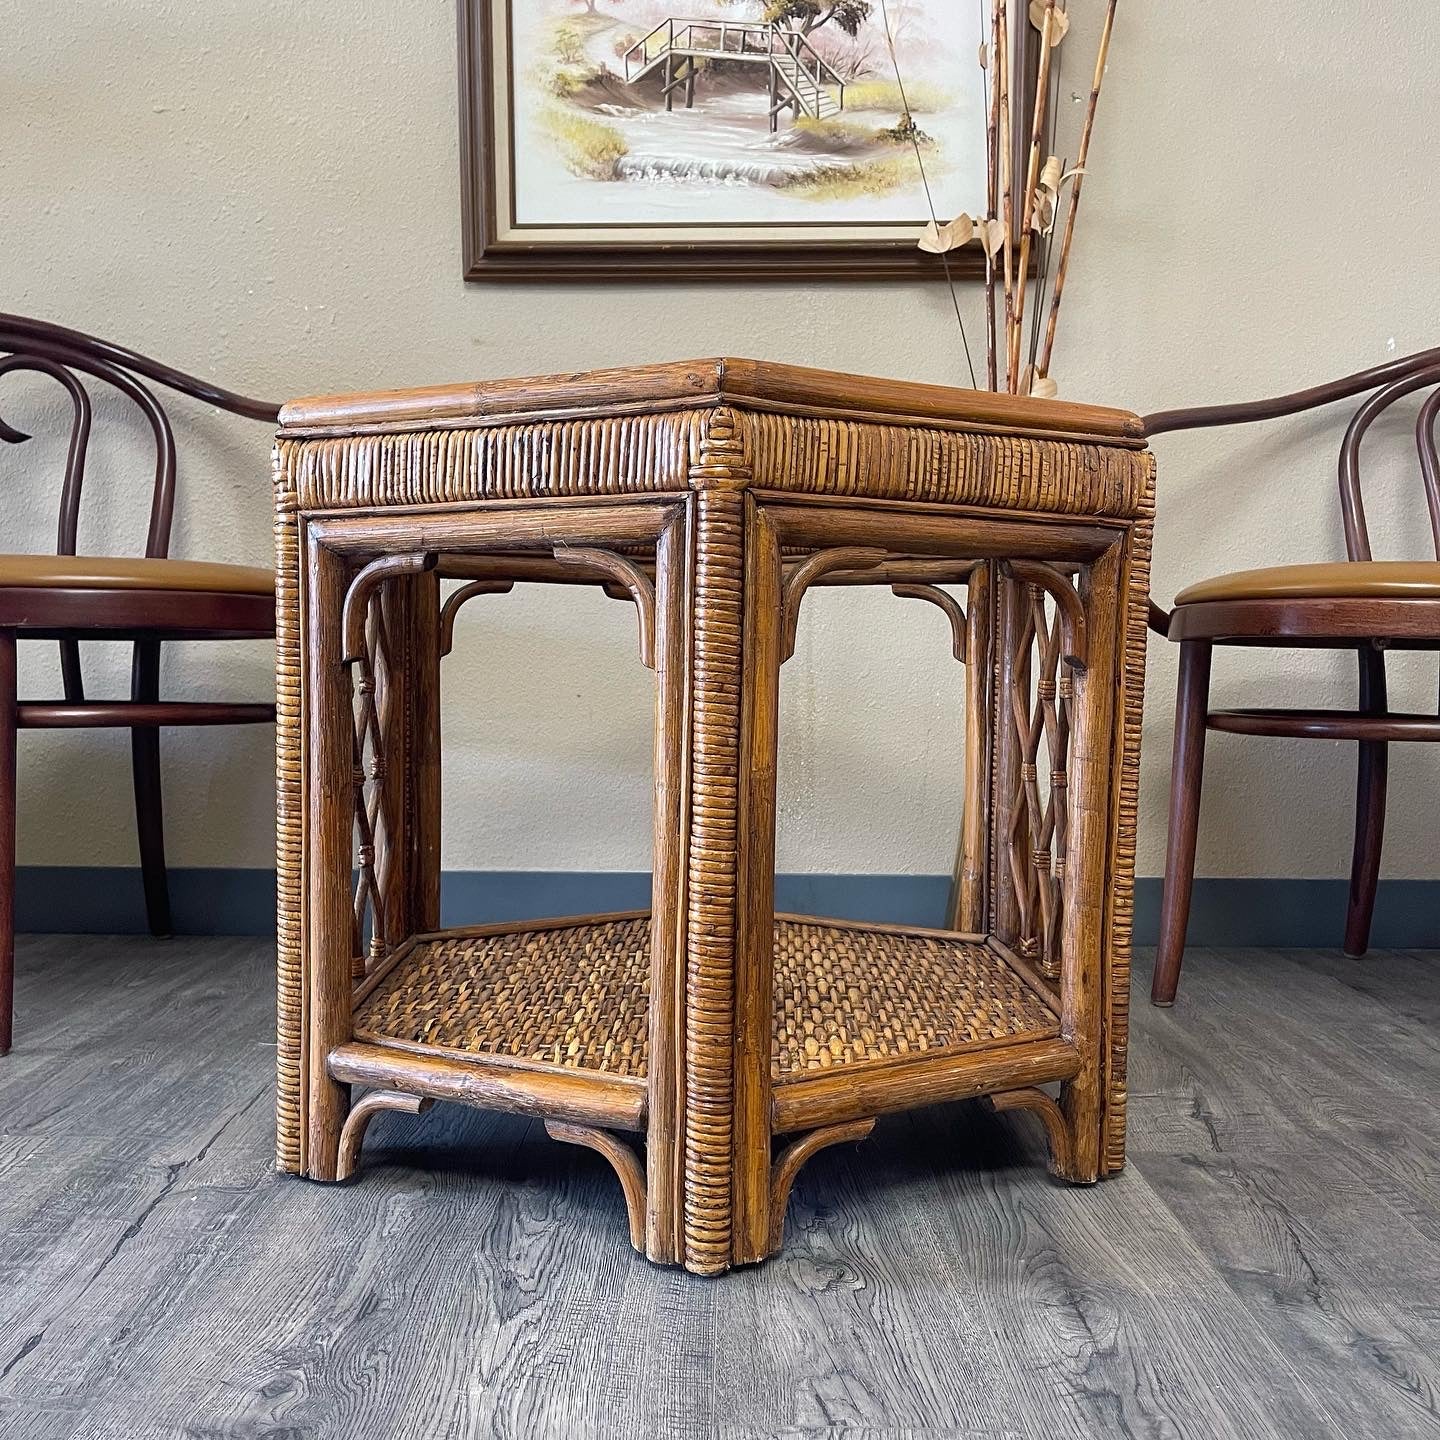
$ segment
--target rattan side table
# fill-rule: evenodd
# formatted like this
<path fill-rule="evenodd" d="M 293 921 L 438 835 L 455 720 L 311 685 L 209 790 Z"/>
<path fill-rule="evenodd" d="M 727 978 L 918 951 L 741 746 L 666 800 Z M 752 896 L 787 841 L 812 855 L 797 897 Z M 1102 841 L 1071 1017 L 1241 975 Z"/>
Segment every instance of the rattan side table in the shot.
<path fill-rule="evenodd" d="M 326 1182 L 352 1174 L 372 1114 L 446 1100 L 543 1117 L 553 1137 L 599 1150 L 620 1176 L 634 1245 L 651 1259 L 708 1274 L 764 1258 L 781 1246 L 787 1197 L 800 1166 L 822 1146 L 863 1137 L 884 1112 L 968 1096 L 1034 1112 L 1046 1127 L 1054 1174 L 1086 1184 L 1124 1165 L 1129 940 L 1153 473 L 1136 418 L 1121 412 L 729 359 L 297 403 L 284 407 L 277 447 L 279 896 L 278 1155 L 281 1169 Z M 650 912 L 439 930 L 440 670 L 459 608 L 521 582 L 595 584 L 636 606 L 641 660 L 655 672 L 654 882 Z M 817 584 L 881 584 L 945 610 L 967 678 L 965 797 L 950 930 L 926 930 L 773 914 L 778 682 L 806 590 Z"/>

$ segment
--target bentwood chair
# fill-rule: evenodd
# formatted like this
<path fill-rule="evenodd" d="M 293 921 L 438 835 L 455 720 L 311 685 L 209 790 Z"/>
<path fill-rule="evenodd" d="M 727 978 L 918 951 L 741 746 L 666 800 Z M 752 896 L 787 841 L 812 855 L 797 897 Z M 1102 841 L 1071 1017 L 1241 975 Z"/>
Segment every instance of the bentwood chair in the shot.
<path fill-rule="evenodd" d="M 1357 808 L 1344 951 L 1357 958 L 1368 948 L 1383 842 L 1389 742 L 1440 740 L 1440 715 L 1392 713 L 1387 704 L 1385 652 L 1394 649 L 1440 651 L 1440 463 L 1435 430 L 1440 416 L 1440 349 L 1431 349 L 1327 384 L 1266 401 L 1161 412 L 1144 419 L 1147 435 L 1283 417 L 1370 392 L 1346 429 L 1339 461 L 1340 496 L 1348 560 L 1336 563 L 1292 565 L 1220 575 L 1181 590 L 1170 615 L 1151 604 L 1151 627 L 1181 645 L 1164 895 L 1151 1001 L 1160 1006 L 1173 1004 L 1179 979 L 1193 880 L 1206 730 L 1246 735 L 1358 742 Z M 1436 386 L 1421 407 L 1415 433 L 1437 560 L 1374 561 L 1358 479 L 1361 442 L 1376 419 L 1401 397 Z M 1208 709 L 1212 651 L 1216 645 L 1349 649 L 1357 654 L 1359 693 L 1354 711 L 1295 709 Z"/>
<path fill-rule="evenodd" d="M 129 728 L 141 865 L 148 924 L 156 936 L 171 930 L 161 807 L 159 727 L 271 722 L 274 704 L 160 700 L 159 691 L 160 644 L 167 640 L 266 638 L 274 634 L 274 580 L 270 569 L 175 560 L 167 556 L 175 494 L 176 452 L 172 425 L 142 377 L 236 414 L 276 424 L 279 406 L 231 393 L 103 340 L 46 322 L 0 313 L 0 376 L 13 371 L 33 371 L 55 380 L 69 395 L 72 416 L 55 555 L 0 554 L 0 1055 L 8 1052 L 12 1040 L 14 931 L 16 738 L 23 729 Z M 79 508 L 93 412 L 82 374 L 103 381 L 135 403 L 154 434 L 156 461 L 147 540 L 142 558 L 76 555 Z M 87 698 L 81 672 L 80 641 L 101 639 L 133 642 L 130 696 L 124 700 Z M 63 700 L 43 702 L 17 700 L 16 647 L 19 638 L 59 641 Z M 19 444 L 30 437 L 0 420 L 0 440 Z"/>

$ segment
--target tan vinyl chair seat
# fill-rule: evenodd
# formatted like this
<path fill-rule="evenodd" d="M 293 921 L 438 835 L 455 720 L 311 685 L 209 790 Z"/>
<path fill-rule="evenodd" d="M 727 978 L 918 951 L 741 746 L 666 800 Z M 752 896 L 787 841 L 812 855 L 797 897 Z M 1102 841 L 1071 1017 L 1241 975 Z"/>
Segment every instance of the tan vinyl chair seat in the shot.
<path fill-rule="evenodd" d="M 266 568 L 170 559 L 25 554 L 0 556 L 0 588 L 24 588 L 116 590 L 146 590 L 258 595 L 273 595 L 274 573 Z"/>
<path fill-rule="evenodd" d="M 1203 580 L 1184 589 L 1175 598 L 1175 605 L 1236 601 L 1315 599 L 1440 599 L 1440 562 L 1358 561 L 1283 566 L 1234 572 Z"/>

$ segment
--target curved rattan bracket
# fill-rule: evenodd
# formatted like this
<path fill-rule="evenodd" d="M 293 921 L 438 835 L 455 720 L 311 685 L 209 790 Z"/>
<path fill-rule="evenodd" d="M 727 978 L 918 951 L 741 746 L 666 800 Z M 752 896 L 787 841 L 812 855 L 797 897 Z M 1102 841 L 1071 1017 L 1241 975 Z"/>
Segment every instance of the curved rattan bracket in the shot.
<path fill-rule="evenodd" d="M 1088 630 L 1084 607 L 1074 587 L 1066 576 L 1052 566 L 1041 562 L 1017 560 L 1006 562 L 1006 571 L 1015 579 L 1036 586 L 1050 595 L 1059 606 L 1064 661 L 1074 668 L 1083 670 L 1086 666 L 1088 653 Z"/>
<path fill-rule="evenodd" d="M 340 1135 L 336 1177 L 338 1181 L 348 1180 L 356 1172 L 365 1134 L 371 1120 L 382 1111 L 397 1111 L 414 1115 L 424 1114 L 434 1103 L 432 1099 L 397 1091 L 375 1090 L 367 1093 L 352 1106 Z"/>
<path fill-rule="evenodd" d="M 609 1162 L 619 1178 L 626 1206 L 632 1247 L 643 1255 L 645 1248 L 646 1179 L 641 1161 L 633 1148 L 606 1130 L 555 1121 L 546 1121 L 546 1132 L 556 1141 L 590 1148 L 600 1154 Z"/>
<path fill-rule="evenodd" d="M 627 592 L 636 605 L 639 626 L 641 659 L 646 668 L 655 669 L 655 591 L 653 582 L 640 566 L 620 554 L 605 549 L 557 545 L 553 552 L 556 563 L 608 577 Z"/>
<path fill-rule="evenodd" d="M 351 581 L 344 600 L 342 615 L 343 647 L 342 663 L 350 664 L 364 659 L 366 654 L 365 631 L 368 603 L 374 591 L 387 579 L 395 575 L 420 573 L 434 569 L 439 558 L 434 551 L 383 556 L 364 566 Z"/>
<path fill-rule="evenodd" d="M 782 599 L 783 626 L 780 659 L 782 663 L 793 655 L 796 642 L 800 601 L 811 584 L 825 574 L 840 570 L 875 568 L 887 558 L 887 550 L 871 547 L 839 547 L 813 553 L 795 567 L 784 580 Z"/>
<path fill-rule="evenodd" d="M 469 600 L 479 595 L 502 594 L 511 592 L 514 587 L 514 581 L 497 579 L 480 579 L 469 582 L 455 591 L 447 598 L 439 617 L 440 642 L 439 653 L 443 658 L 452 651 L 455 621 L 459 610 Z"/>
<path fill-rule="evenodd" d="M 875 1118 L 869 1117 L 854 1121 L 818 1128 L 793 1141 L 783 1149 L 772 1165 L 770 1189 L 769 1238 L 771 1251 L 777 1250 L 782 1243 L 786 1210 L 793 1185 L 802 1166 L 820 1150 L 846 1142 L 858 1142 L 866 1138 L 874 1128 Z"/>
<path fill-rule="evenodd" d="M 1031 1111 L 1039 1116 L 1045 1127 L 1049 1148 L 1051 1173 L 1062 1179 L 1070 1179 L 1073 1173 L 1073 1149 L 1070 1125 L 1059 1105 L 1047 1092 L 1036 1087 L 1026 1087 L 992 1095 L 988 1098 L 995 1111 L 1022 1109 Z"/>
<path fill-rule="evenodd" d="M 943 611 L 949 620 L 952 632 L 954 658 L 963 664 L 966 660 L 967 618 L 964 609 L 956 599 L 947 592 L 935 585 L 916 583 L 904 583 L 891 585 L 892 593 L 898 597 L 918 599 L 930 603 Z"/>

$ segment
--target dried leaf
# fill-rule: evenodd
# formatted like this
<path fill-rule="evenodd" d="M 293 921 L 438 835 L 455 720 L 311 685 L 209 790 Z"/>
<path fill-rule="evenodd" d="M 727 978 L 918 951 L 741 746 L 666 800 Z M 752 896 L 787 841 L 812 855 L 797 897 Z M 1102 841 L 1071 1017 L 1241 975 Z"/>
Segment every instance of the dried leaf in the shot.
<path fill-rule="evenodd" d="M 1068 32 L 1070 21 L 1067 12 L 1057 3 L 1053 11 L 1050 24 L 1050 43 L 1052 48 L 1060 43 Z M 1031 24 L 1038 30 L 1044 30 L 1046 8 L 1046 0 L 1031 0 L 1028 13 Z"/>
<path fill-rule="evenodd" d="M 1006 229 L 1004 221 L 998 217 L 981 220 L 978 228 L 983 248 L 988 257 L 993 258 L 1003 247 L 1006 237 Z"/>
<path fill-rule="evenodd" d="M 1031 229 L 1041 235 L 1048 235 L 1054 227 L 1058 207 L 1059 189 L 1063 182 L 1063 164 L 1059 158 L 1053 155 L 1047 159 L 1037 182 Z"/>
<path fill-rule="evenodd" d="M 968 215 L 963 214 L 948 223 L 937 225 L 933 220 L 927 224 L 918 241 L 919 248 L 928 253 L 941 254 L 967 244 L 974 235 L 974 223 Z"/>
<path fill-rule="evenodd" d="M 1058 208 L 1056 198 L 1053 193 L 1046 191 L 1037 193 L 1031 224 L 1031 230 L 1042 236 L 1048 236 L 1054 228 Z"/>
<path fill-rule="evenodd" d="M 982 41 L 979 46 L 978 55 L 979 65 L 982 70 L 988 70 L 988 46 L 986 42 Z"/>

